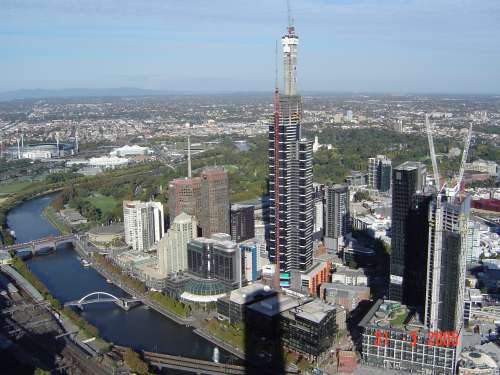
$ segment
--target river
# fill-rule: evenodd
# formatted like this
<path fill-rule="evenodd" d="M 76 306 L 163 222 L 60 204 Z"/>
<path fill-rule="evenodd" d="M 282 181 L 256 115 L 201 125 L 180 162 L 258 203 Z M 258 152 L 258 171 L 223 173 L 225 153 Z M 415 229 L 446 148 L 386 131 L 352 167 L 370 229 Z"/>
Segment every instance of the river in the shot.
<path fill-rule="evenodd" d="M 90 322 L 99 329 L 100 335 L 108 341 L 119 345 L 176 355 L 208 360 L 212 359 L 214 345 L 194 333 L 192 329 L 178 324 L 151 309 L 142 306 L 133 308 L 127 312 L 112 303 L 85 305 L 82 315 Z M 63 303 L 81 298 L 89 293 L 97 291 L 105 291 L 119 297 L 126 294 L 119 288 L 106 282 L 104 278 L 92 268 L 84 268 L 71 244 L 58 245 L 57 251 L 49 255 L 33 257 L 27 261 L 29 267 L 47 287 L 53 295 Z M 21 204 L 10 211 L 7 218 L 8 227 L 16 232 L 16 242 L 24 242 L 59 233 L 46 219 L 42 214 L 42 210 L 51 202 L 53 196 L 46 196 L 28 201 Z M 228 354 L 220 349 L 221 361 L 228 361 Z"/>

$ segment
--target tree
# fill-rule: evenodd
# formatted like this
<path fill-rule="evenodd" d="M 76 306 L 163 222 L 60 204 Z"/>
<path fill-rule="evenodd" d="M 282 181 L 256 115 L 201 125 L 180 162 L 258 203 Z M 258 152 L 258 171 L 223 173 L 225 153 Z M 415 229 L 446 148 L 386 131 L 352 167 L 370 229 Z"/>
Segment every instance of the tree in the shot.
<path fill-rule="evenodd" d="M 370 200 L 370 196 L 368 192 L 366 191 L 359 191 L 355 193 L 354 198 L 354 199 L 356 202 L 360 202 L 364 200 Z"/>
<path fill-rule="evenodd" d="M 134 372 L 135 372 L 142 375 L 143 374 L 147 374 L 148 372 L 148 367 L 147 363 L 142 360 L 139 355 L 139 354 L 134 351 L 130 348 L 127 348 L 124 353 L 123 358 L 128 367 Z"/>

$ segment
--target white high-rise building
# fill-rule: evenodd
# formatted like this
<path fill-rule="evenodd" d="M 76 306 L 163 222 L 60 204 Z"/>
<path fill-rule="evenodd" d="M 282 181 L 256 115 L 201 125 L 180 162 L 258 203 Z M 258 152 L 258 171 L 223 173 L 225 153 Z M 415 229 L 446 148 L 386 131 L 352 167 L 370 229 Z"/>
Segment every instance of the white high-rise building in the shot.
<path fill-rule="evenodd" d="M 162 275 L 166 276 L 171 273 L 175 273 L 186 270 L 188 268 L 187 259 L 187 245 L 189 241 L 197 237 L 197 222 L 195 217 L 182 212 L 174 220 L 170 228 L 162 240 L 158 243 L 158 252 L 159 270 Z"/>
<path fill-rule="evenodd" d="M 124 201 L 123 204 L 124 220 L 125 238 L 125 242 L 136 251 L 148 251 L 154 243 L 158 242 L 163 237 L 164 231 L 164 213 L 162 204 L 158 202 Z"/>
<path fill-rule="evenodd" d="M 347 110 L 346 115 L 346 121 L 351 122 L 352 122 L 354 118 L 353 117 L 353 111 L 351 110 Z"/>

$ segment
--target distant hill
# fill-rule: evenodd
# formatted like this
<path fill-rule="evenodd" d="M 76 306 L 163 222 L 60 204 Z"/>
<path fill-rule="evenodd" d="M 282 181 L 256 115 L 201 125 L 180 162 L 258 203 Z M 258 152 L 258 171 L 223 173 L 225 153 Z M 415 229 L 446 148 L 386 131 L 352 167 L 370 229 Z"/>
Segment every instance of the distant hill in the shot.
<path fill-rule="evenodd" d="M 26 89 L 3 92 L 0 92 L 0 100 L 4 101 L 8 100 L 21 99 L 52 98 L 64 98 L 87 97 L 114 97 L 137 96 L 150 96 L 174 94 L 180 94 L 180 92 L 176 92 L 163 90 L 152 90 L 129 87 L 122 88 L 114 88 L 94 89 L 76 88 L 55 90 L 39 89 Z"/>

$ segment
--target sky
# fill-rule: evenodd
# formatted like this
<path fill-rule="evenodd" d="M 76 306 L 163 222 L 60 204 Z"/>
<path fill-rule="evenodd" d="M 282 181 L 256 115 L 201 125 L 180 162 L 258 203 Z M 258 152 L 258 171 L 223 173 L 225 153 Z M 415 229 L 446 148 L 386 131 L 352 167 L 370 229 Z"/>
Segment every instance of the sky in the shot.
<path fill-rule="evenodd" d="M 0 0 L 0 91 L 23 89 L 103 88 L 130 87 L 178 91 L 219 92 L 272 91 L 275 79 L 275 44 L 285 32 L 287 21 L 286 0 Z M 298 78 L 300 91 L 406 93 L 500 93 L 500 0 L 290 0 L 297 33 L 300 37 Z"/>

